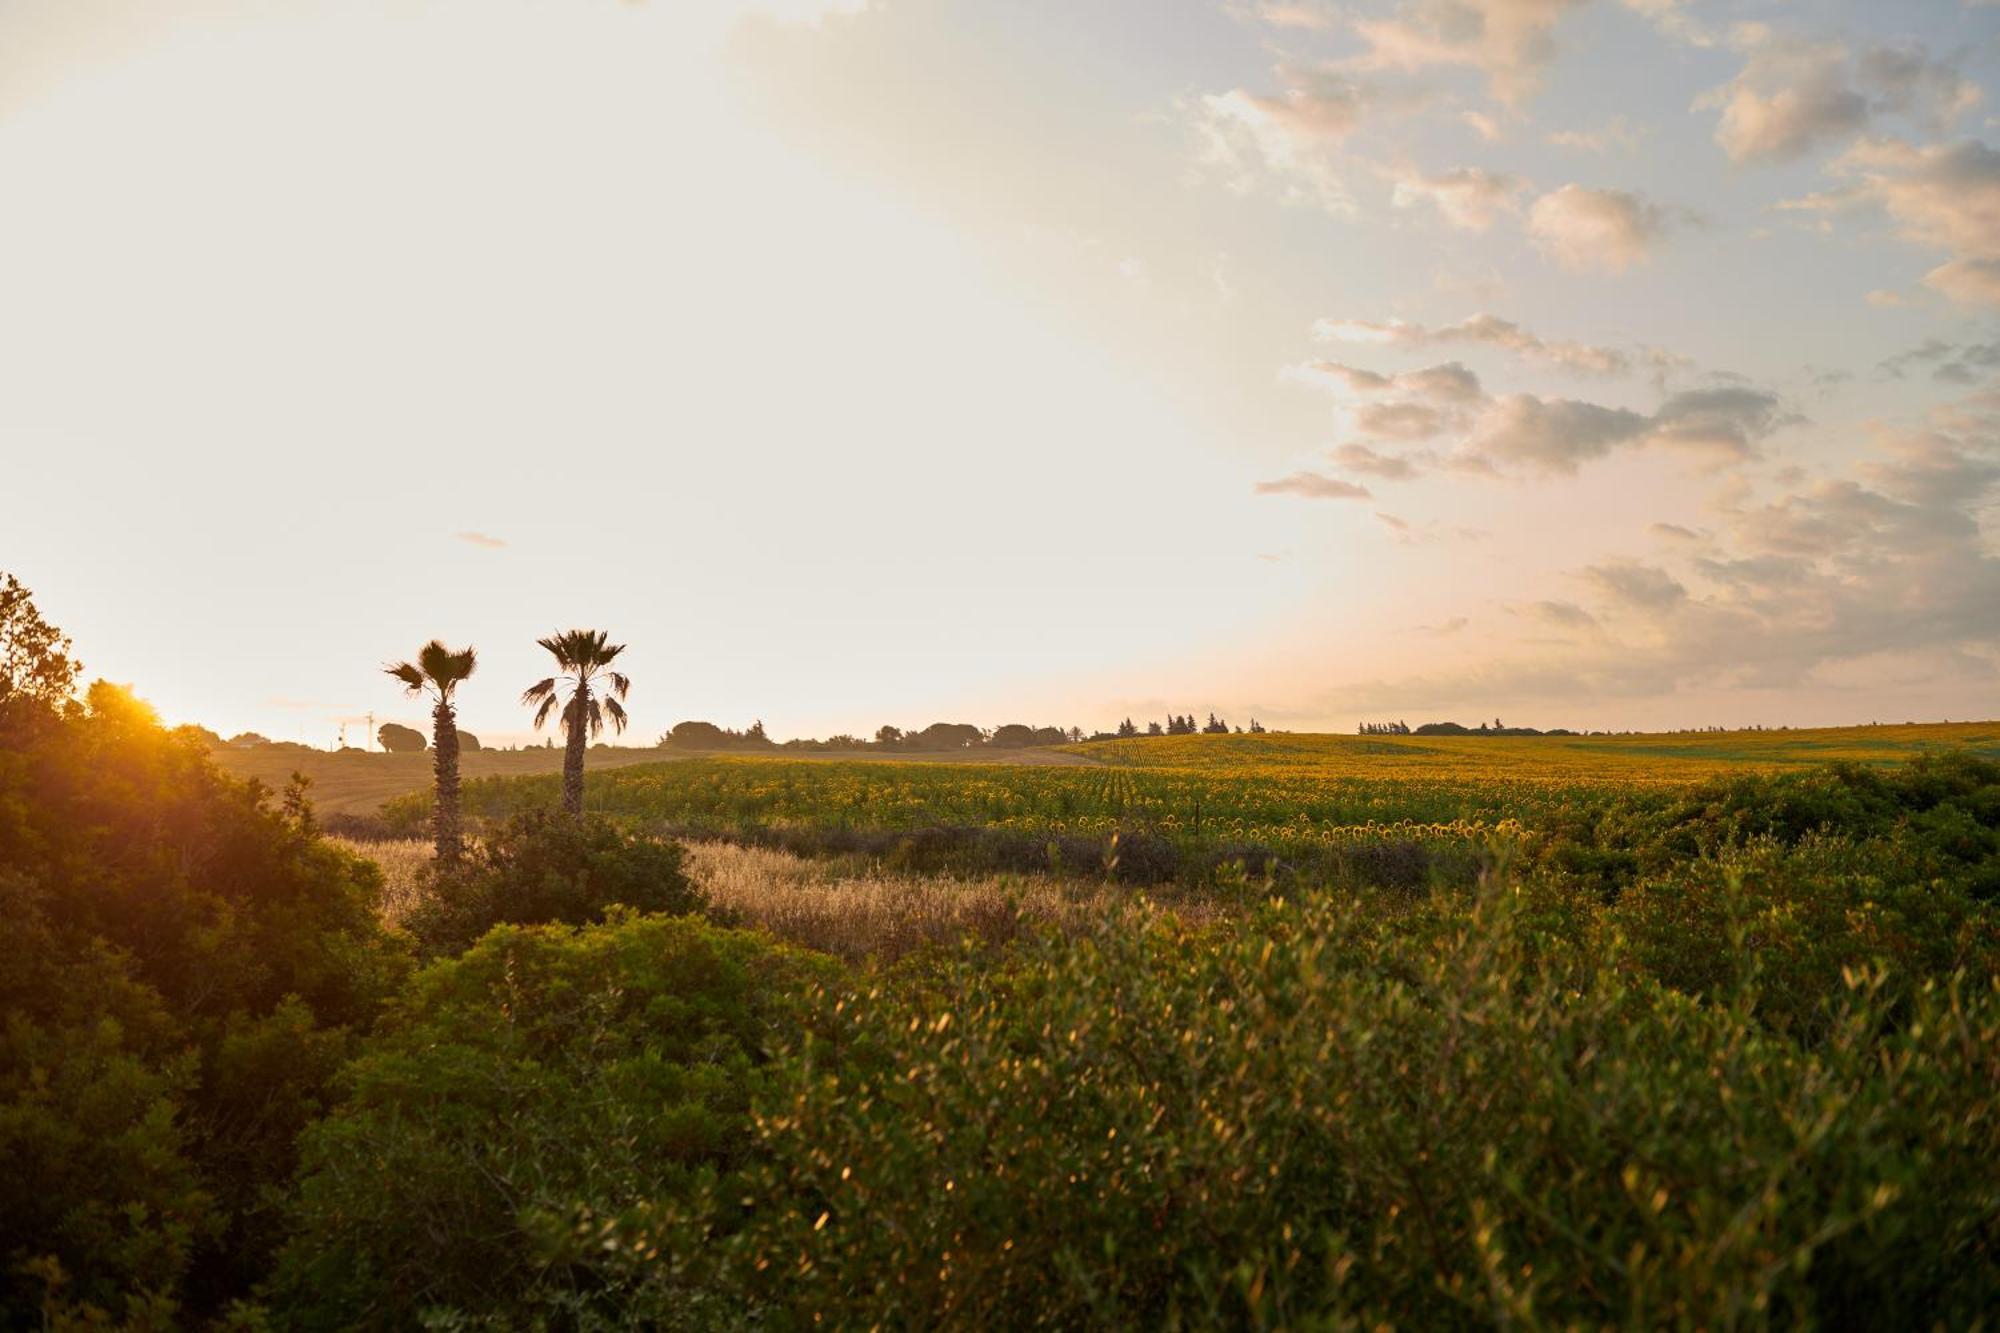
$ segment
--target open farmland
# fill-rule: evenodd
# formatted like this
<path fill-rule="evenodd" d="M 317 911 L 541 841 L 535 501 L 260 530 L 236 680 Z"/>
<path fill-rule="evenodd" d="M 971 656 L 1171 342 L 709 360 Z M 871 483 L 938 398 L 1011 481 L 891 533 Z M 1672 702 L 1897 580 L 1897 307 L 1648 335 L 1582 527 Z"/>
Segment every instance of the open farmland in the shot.
<path fill-rule="evenodd" d="M 587 776 L 589 807 L 636 829 L 694 837 L 743 839 L 807 854 L 849 854 L 926 869 L 1096 872 L 1116 856 L 1122 877 L 1141 883 L 1206 876 L 1234 861 L 1322 876 L 1342 866 L 1390 861 L 1404 877 L 1428 873 L 1436 856 L 1455 857 L 1461 871 L 1479 848 L 1530 829 L 1589 827 L 1620 801 L 1659 802 L 1704 783 L 1844 762 L 1888 768 L 1926 754 L 2000 754 L 2000 724 L 1614 737 L 1357 737 L 1281 734 L 1148 738 L 1071 747 L 1096 763 L 1082 768 L 724 757 L 630 766 Z M 555 803 L 559 778 L 546 776 L 468 782 L 466 811 L 489 822 Z M 418 792 L 386 807 L 392 826 L 409 833 L 422 825 L 428 797 Z"/>

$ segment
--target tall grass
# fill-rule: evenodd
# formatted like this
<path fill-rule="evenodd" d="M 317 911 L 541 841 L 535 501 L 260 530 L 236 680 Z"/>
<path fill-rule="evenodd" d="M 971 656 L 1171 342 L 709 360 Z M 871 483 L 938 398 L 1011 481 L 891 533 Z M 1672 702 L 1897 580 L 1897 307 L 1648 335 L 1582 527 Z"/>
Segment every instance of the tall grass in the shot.
<path fill-rule="evenodd" d="M 968 939 L 987 944 L 1008 943 L 1034 924 L 1051 923 L 1073 930 L 1104 916 L 1119 901 L 1129 901 L 1131 892 L 1100 884 L 1042 876 L 935 876 L 857 871 L 772 850 L 718 842 L 688 843 L 687 870 L 719 916 L 764 929 L 778 939 L 854 962 L 893 963 L 929 945 L 954 945 Z M 391 925 L 401 924 L 426 893 L 421 872 L 432 860 L 431 845 L 422 839 L 371 841 L 332 839 L 338 846 L 376 863 L 384 876 L 383 917 Z M 1206 918 L 1214 909 L 1192 899 L 1178 907 L 1190 919 Z"/>

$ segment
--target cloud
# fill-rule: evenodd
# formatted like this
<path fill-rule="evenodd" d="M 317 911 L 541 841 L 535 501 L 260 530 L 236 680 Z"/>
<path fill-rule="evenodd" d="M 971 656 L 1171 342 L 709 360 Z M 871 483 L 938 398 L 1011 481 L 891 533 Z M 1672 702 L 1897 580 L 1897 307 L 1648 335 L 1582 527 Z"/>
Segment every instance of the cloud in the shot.
<path fill-rule="evenodd" d="M 1758 689 L 1780 691 L 1876 677 L 1891 667 L 1903 678 L 1966 689 L 1990 683 L 2000 662 L 2000 562 L 1980 521 L 2000 487 L 2000 396 L 1980 395 L 1938 415 L 1953 426 L 1885 433 L 1849 474 L 1806 481 L 1758 501 L 1736 480 L 1710 501 L 1721 528 L 1683 568 L 1610 558 L 1575 571 L 1591 605 L 1543 601 L 1509 608 L 1524 619 L 1580 629 L 1601 618 L 1603 630 L 1573 641 L 1523 640 L 1523 649 L 1457 674 L 1361 684 L 1339 692 L 1347 706 L 1411 708 L 1453 703 L 1643 697 L 1687 689 Z"/>
<path fill-rule="evenodd" d="M 1597 618 L 1572 601 L 1544 599 L 1508 608 L 1511 613 L 1538 621 L 1563 630 L 1589 629 L 1597 625 Z"/>
<path fill-rule="evenodd" d="M 1722 107 L 1714 139 L 1735 163 L 1774 162 L 1796 158 L 1829 141 L 1845 139 L 1863 131 L 1877 115 L 1901 114 L 1935 132 L 1980 101 L 1980 91 L 1947 62 L 1933 60 L 1923 46 L 1912 44 L 1874 46 L 1857 56 L 1842 42 L 1813 42 L 1777 34 L 1762 24 L 1741 24 L 1732 34 L 1732 44 L 1747 55 L 1744 66 L 1731 83 L 1698 99 L 1697 107 Z"/>
<path fill-rule="evenodd" d="M 1587 567 L 1579 575 L 1615 606 L 1656 614 L 1672 610 L 1687 600 L 1687 588 L 1664 569 L 1628 560 L 1617 560 Z"/>
<path fill-rule="evenodd" d="M 1458 362 L 1445 363 L 1409 372 L 1387 374 L 1328 360 L 1316 360 L 1303 366 L 1287 367 L 1286 377 L 1318 385 L 1338 384 L 1351 393 L 1369 395 L 1393 392 L 1442 401 L 1463 403 L 1479 401 L 1483 397 L 1480 382 L 1474 372 Z"/>
<path fill-rule="evenodd" d="M 1976 138 L 1921 146 L 1894 139 L 1871 139 L 1857 143 L 1832 164 L 1832 171 L 1853 181 L 1847 190 L 1787 201 L 1784 207 L 1831 213 L 1869 205 L 1880 206 L 1896 224 L 1900 236 L 1913 243 L 1947 251 L 1952 258 L 1926 275 L 1925 283 L 1956 302 L 2000 307 L 2000 153 Z"/>
<path fill-rule="evenodd" d="M 1395 180 L 1393 202 L 1398 209 L 1411 209 L 1429 203 L 1449 225 L 1462 231 L 1486 232 L 1501 214 L 1516 211 L 1515 197 L 1527 184 L 1517 177 L 1489 172 L 1479 168 L 1463 167 L 1433 175 L 1408 173 Z"/>
<path fill-rule="evenodd" d="M 1640 194 L 1617 190 L 1588 188 L 1571 183 L 1537 199 L 1530 212 L 1528 231 L 1539 247 L 1564 267 L 1578 271 L 1620 272 L 1647 259 L 1669 228 L 1669 213 Z"/>
<path fill-rule="evenodd" d="M 1495 397 L 1473 423 L 1464 456 L 1502 469 L 1547 475 L 1573 475 L 1582 463 L 1602 457 L 1621 447 L 1663 446 L 1692 454 L 1716 463 L 1739 461 L 1753 456 L 1758 442 L 1795 418 L 1784 412 L 1775 394 L 1745 387 L 1730 386 L 1673 393 L 1652 415 L 1573 399 L 1546 399 L 1524 392 Z"/>
<path fill-rule="evenodd" d="M 1698 541 L 1700 536 L 1697 532 L 1683 525 L 1664 522 L 1655 522 L 1649 526 L 1648 531 L 1655 536 L 1672 541 L 1687 542 Z"/>
<path fill-rule="evenodd" d="M 1625 373 L 1632 368 L 1632 358 L 1620 349 L 1559 340 L 1546 340 L 1508 320 L 1483 312 L 1454 324 L 1433 328 L 1396 321 L 1378 323 L 1347 319 L 1322 319 L 1315 322 L 1312 333 L 1317 340 L 1417 348 L 1468 344 L 1493 346 L 1529 360 L 1538 360 L 1575 373 L 1607 377 Z"/>
<path fill-rule="evenodd" d="M 462 531 L 454 534 L 455 539 L 479 547 L 492 549 L 505 547 L 508 543 L 503 539 L 475 531 Z"/>
<path fill-rule="evenodd" d="M 1346 471 L 1383 480 L 1411 480 L 1419 474 L 1419 470 L 1413 461 L 1406 457 L 1383 454 L 1365 445 L 1354 443 L 1340 445 L 1333 453 L 1334 460 Z"/>
<path fill-rule="evenodd" d="M 1924 278 L 1926 284 L 1955 303 L 2000 308 L 2000 258 L 1969 258 L 1949 262 L 1931 270 Z"/>
<path fill-rule="evenodd" d="M 1797 45 L 1760 38 L 1746 65 L 1728 87 L 1697 102 L 1697 107 L 1720 105 L 1723 111 L 1714 138 L 1733 162 L 1774 161 L 1799 156 L 1825 138 L 1855 133 L 1868 123 L 1869 100 L 1850 85 L 1848 53 L 1840 44 Z"/>
<path fill-rule="evenodd" d="M 1451 418 L 1437 409 L 1420 403 L 1371 403 L 1360 406 L 1353 414 L 1354 428 L 1361 433 L 1375 438 L 1414 441 L 1432 438 L 1444 432 L 1451 423 Z"/>
<path fill-rule="evenodd" d="M 1956 344 L 1934 337 L 1915 347 L 1881 361 L 1878 368 L 1892 378 L 1903 379 L 1912 367 L 1929 366 L 1932 379 L 1940 382 L 1969 385 L 1978 382 L 1988 372 L 2000 366 L 2000 342 L 1977 344 Z"/>
<path fill-rule="evenodd" d="M 1259 494 L 1287 494 L 1316 499 L 1372 499 L 1370 491 L 1364 486 L 1302 470 L 1280 479 L 1255 483 L 1255 492 Z"/>
<path fill-rule="evenodd" d="M 1578 130 L 1553 131 L 1545 136 L 1545 141 L 1552 146 L 1568 148 L 1600 154 L 1616 150 L 1628 154 L 1638 151 L 1641 134 L 1623 114 L 1614 117 L 1595 130 Z"/>
<path fill-rule="evenodd" d="M 1380 100 L 1374 89 L 1332 68 L 1283 64 L 1275 71 L 1281 89 L 1270 95 L 1239 89 L 1198 97 L 1192 105 L 1192 118 L 1199 142 L 1199 160 L 1204 166 L 1224 172 L 1232 189 L 1247 193 L 1263 175 L 1280 181 L 1289 199 L 1341 215 L 1353 211 L 1352 201 L 1333 154 Z"/>
<path fill-rule="evenodd" d="M 1393 19 L 1356 19 L 1351 26 L 1368 50 L 1348 63 L 1357 69 L 1417 71 L 1441 65 L 1475 69 L 1485 77 L 1494 96 L 1507 105 L 1517 105 L 1537 91 L 1544 71 L 1558 53 L 1553 31 L 1562 16 L 1585 0 L 1406 0 Z"/>
<path fill-rule="evenodd" d="M 1500 397 L 1476 425 L 1469 445 L 1473 455 L 1504 464 L 1523 465 L 1542 473 L 1574 473 L 1581 462 L 1603 456 L 1617 446 L 1641 439 L 1650 427 L 1651 419 L 1636 412 L 1568 399 L 1546 400 L 1531 394 L 1519 393 Z"/>
<path fill-rule="evenodd" d="M 1753 443 L 1792 419 L 1782 412 L 1776 395 L 1739 385 L 1679 392 L 1668 397 L 1655 414 L 1651 436 L 1657 442 L 1693 452 L 1711 454 L 1727 460 L 1738 460 L 1751 456 Z"/>

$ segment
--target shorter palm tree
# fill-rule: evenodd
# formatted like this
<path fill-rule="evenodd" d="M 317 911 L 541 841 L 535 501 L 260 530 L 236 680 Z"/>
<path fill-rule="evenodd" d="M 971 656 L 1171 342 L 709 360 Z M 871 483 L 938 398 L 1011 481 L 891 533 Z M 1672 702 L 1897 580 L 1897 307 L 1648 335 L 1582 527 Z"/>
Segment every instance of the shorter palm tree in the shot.
<path fill-rule="evenodd" d="M 537 682 L 524 692 L 521 703 L 537 705 L 532 724 L 539 730 L 561 701 L 563 705 L 561 718 L 565 731 L 565 755 L 561 806 L 569 815 L 580 817 L 583 806 L 583 776 L 586 739 L 599 736 L 608 717 L 616 733 L 624 731 L 628 718 L 621 702 L 629 691 L 629 678 L 607 668 L 624 649 L 624 645 L 610 645 L 605 631 L 574 629 L 536 641 L 555 658 L 561 674 Z M 567 701 L 561 700 L 562 686 L 567 685 Z"/>
<path fill-rule="evenodd" d="M 463 850 L 460 804 L 459 745 L 454 698 L 456 687 L 473 673 L 476 665 L 476 651 L 470 646 L 454 653 L 436 638 L 422 647 L 415 662 L 403 662 L 384 667 L 385 672 L 404 684 L 410 696 L 422 696 L 428 692 L 433 700 L 433 748 L 435 787 L 433 829 L 436 858 L 443 863 L 456 862 Z"/>

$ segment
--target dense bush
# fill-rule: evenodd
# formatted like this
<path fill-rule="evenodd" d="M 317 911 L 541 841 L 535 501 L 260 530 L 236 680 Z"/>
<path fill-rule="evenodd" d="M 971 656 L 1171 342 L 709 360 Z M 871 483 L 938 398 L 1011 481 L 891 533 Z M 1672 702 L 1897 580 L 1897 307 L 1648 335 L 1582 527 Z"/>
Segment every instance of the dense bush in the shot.
<path fill-rule="evenodd" d="M 832 975 L 829 961 L 694 920 L 622 915 L 603 927 L 494 930 L 467 954 L 424 971 L 347 1073 L 348 1101 L 306 1137 L 297 1203 L 298 1234 L 284 1256 L 274 1295 L 287 1328 L 410 1328 L 428 1310 L 520 1328 L 540 1318 L 565 1328 L 599 1319 L 622 1324 L 634 1314 L 623 1257 L 598 1243 L 604 1225 L 635 1237 L 654 1219 L 671 1227 L 648 1240 L 650 1291 L 674 1291 L 652 1326 L 717 1327 L 734 1298 L 691 1291 L 669 1270 L 730 1229 L 754 1140 L 748 1102 L 766 1081 L 766 1048 L 798 1037 L 810 993 Z"/>
<path fill-rule="evenodd" d="M 262 791 L 221 776 L 198 735 L 166 732 L 129 693 L 101 683 L 90 689 L 87 709 L 16 711 L 0 721 L 0 919 L 0 991 L 7 1023 L 0 1049 L 0 1326 L 25 1324 L 51 1308 L 172 1321 L 174 1312 L 217 1310 L 261 1274 L 278 1238 L 266 1191 L 290 1173 L 295 1134 L 323 1109 L 327 1084 L 353 1030 L 365 1027 L 404 971 L 401 955 L 376 918 L 377 871 L 317 840 L 297 792 L 284 810 L 268 809 Z"/>
<path fill-rule="evenodd" d="M 1840 837 L 1897 878 L 1909 882 L 1949 881 L 1983 901 L 2000 901 L 2000 762 L 1957 753 L 1923 756 L 1903 765 L 1869 767 L 1844 762 L 1793 773 L 1717 779 L 1679 792 L 1627 794 L 1546 811 L 1533 820 L 1542 859 L 1554 867 L 1590 877 L 1613 892 L 1642 874 L 1671 870 L 1760 838 L 1786 849 L 1812 837 Z"/>
<path fill-rule="evenodd" d="M 427 868 L 422 900 L 404 921 L 429 955 L 463 951 L 495 924 L 580 924 L 601 921 L 612 907 L 622 905 L 644 912 L 685 913 L 701 909 L 704 897 L 685 872 L 682 847 L 673 841 L 631 835 L 598 816 L 575 817 L 541 809 L 520 814 L 489 834 L 481 847 L 460 865 Z"/>
<path fill-rule="evenodd" d="M 2000 1298 L 2000 997 L 1990 976 L 1923 985 L 1892 1024 L 1867 968 L 1834 983 L 1822 1032 L 1809 1044 L 1760 1022 L 1756 969 L 1747 966 L 1703 1002 L 1662 987 L 1608 935 L 1561 925 L 1589 902 L 1508 890 L 1465 908 L 1433 904 L 1391 921 L 1371 903 L 1330 900 L 1273 907 L 1239 929 L 1202 934 L 1162 919 L 1118 921 L 1080 943 L 1049 942 L 1006 972 L 969 966 L 921 990 L 853 997 L 840 1011 L 841 1061 L 798 1056 L 759 1124 L 769 1166 L 752 1223 L 727 1249 L 730 1285 L 767 1295 L 775 1321 L 841 1327 L 1138 1327 L 1561 1324 L 1675 1326 L 1828 1321 L 1863 1327 L 1969 1326 Z M 643 1230 L 622 1247 L 638 1291 L 652 1267 Z"/>

